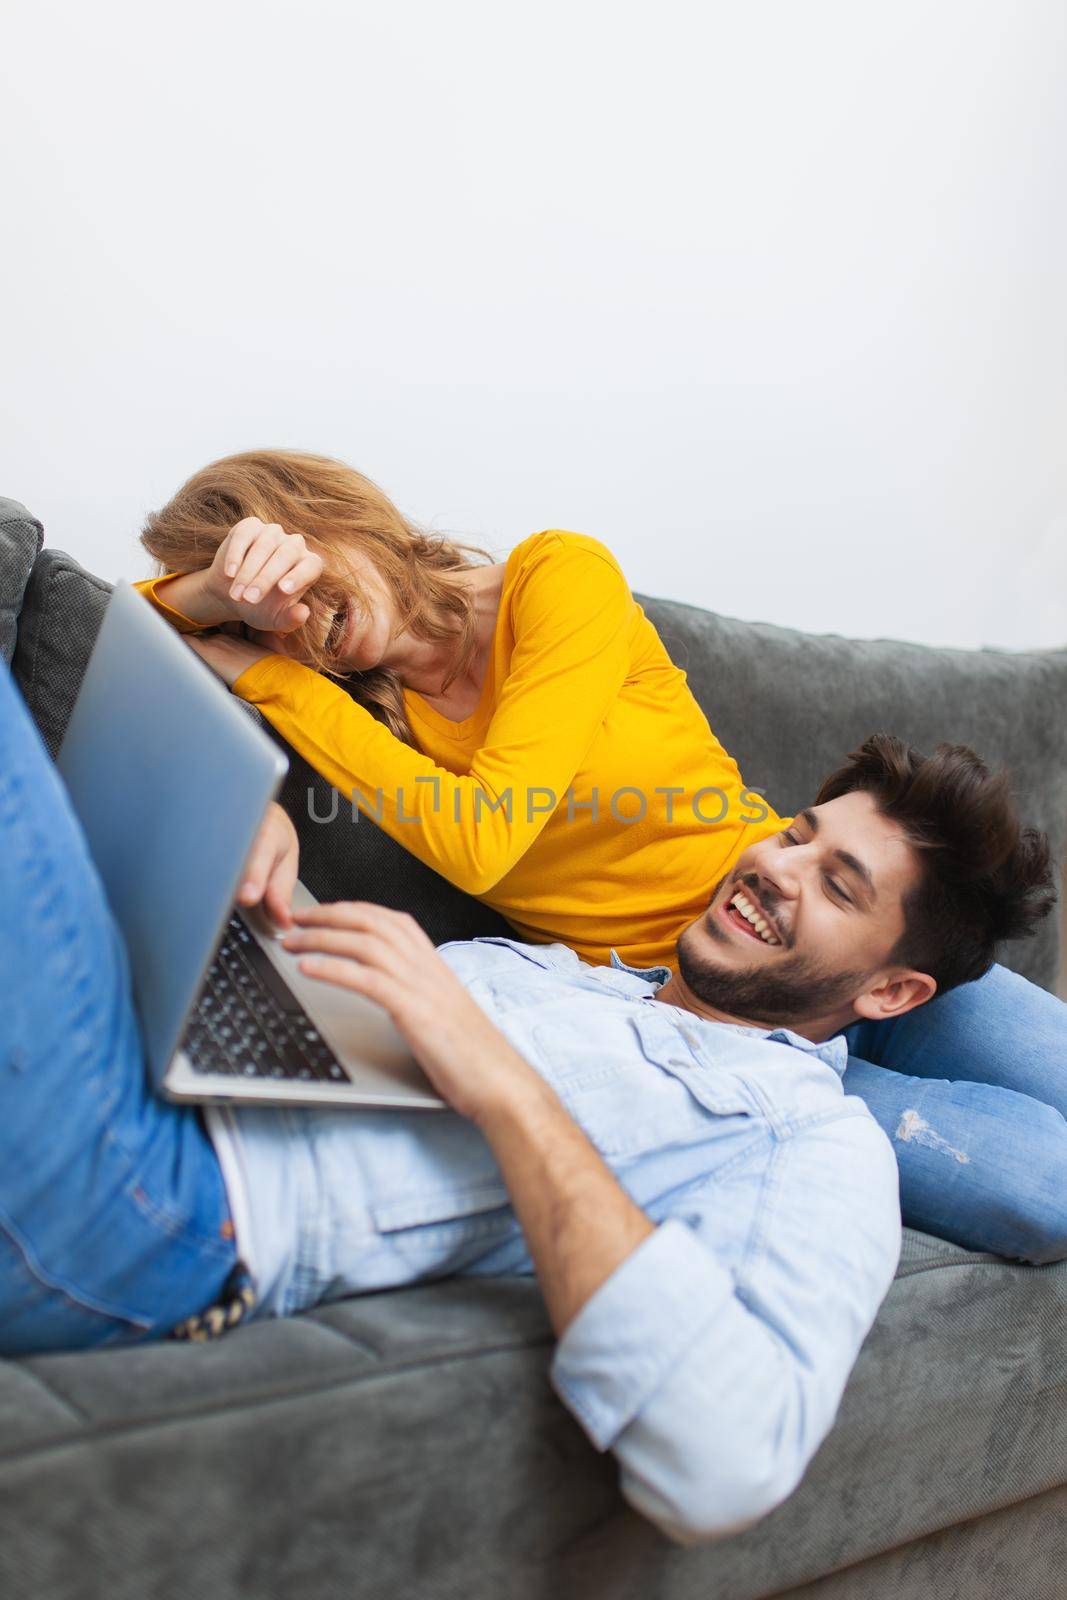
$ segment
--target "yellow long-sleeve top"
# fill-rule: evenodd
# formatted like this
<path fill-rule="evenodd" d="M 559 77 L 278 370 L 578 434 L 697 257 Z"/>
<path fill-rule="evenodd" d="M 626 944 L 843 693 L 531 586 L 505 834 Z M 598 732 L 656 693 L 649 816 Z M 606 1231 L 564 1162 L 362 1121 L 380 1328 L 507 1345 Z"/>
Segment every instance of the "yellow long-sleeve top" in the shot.
<path fill-rule="evenodd" d="M 507 560 L 489 663 L 478 708 L 460 723 L 444 717 L 412 689 L 403 691 L 418 750 L 398 739 L 331 679 L 282 655 L 272 655 L 242 672 L 232 691 L 257 707 L 309 763 L 419 859 L 502 914 L 528 942 L 564 942 L 588 962 L 605 964 L 612 948 L 631 966 L 674 965 L 676 937 L 705 907 L 715 885 L 747 846 L 789 824 L 761 796 L 745 789 L 738 766 L 720 744 L 609 550 L 595 538 L 551 529 L 523 540 Z M 167 605 L 159 590 L 175 573 L 137 585 L 183 632 L 197 626 Z"/>

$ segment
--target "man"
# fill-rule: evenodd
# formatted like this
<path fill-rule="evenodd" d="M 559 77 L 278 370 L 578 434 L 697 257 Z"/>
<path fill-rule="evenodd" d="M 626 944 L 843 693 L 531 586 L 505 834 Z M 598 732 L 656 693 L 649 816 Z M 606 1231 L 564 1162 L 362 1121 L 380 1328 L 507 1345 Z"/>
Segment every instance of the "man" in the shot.
<path fill-rule="evenodd" d="M 868 741 L 788 830 L 745 849 L 678 944 L 678 971 L 587 967 L 567 948 L 486 939 L 435 949 L 410 917 L 358 902 L 289 913 L 297 850 L 291 824 L 273 807 L 256 844 L 241 900 L 265 899 L 310 975 L 360 991 L 390 1011 L 451 1113 L 251 1110 L 212 1113 L 210 1141 L 197 1111 L 157 1102 L 145 1089 L 122 951 L 66 796 L 6 672 L 0 687 L 0 951 L 14 1004 L 0 1039 L 5 1111 L 0 1179 L 0 1349 L 9 1352 L 164 1335 L 215 1295 L 240 1256 L 252 1273 L 255 1315 L 284 1314 L 326 1298 L 448 1274 L 537 1273 L 558 1338 L 551 1380 L 596 1447 L 615 1452 L 628 1500 L 684 1543 L 741 1529 L 789 1495 L 832 1423 L 849 1370 L 894 1275 L 900 1239 L 896 1165 L 890 1143 L 862 1102 L 841 1090 L 847 1048 L 836 1032 L 855 1018 L 898 1018 L 930 998 L 963 936 L 985 947 L 1041 914 L 1048 862 L 1021 835 L 1009 800 L 968 750 L 948 757 L 969 775 L 948 818 L 924 759 L 885 735 Z M 984 876 L 965 857 L 978 814 L 989 837 L 1008 842 Z M 920 934 L 930 971 L 900 960 Z"/>

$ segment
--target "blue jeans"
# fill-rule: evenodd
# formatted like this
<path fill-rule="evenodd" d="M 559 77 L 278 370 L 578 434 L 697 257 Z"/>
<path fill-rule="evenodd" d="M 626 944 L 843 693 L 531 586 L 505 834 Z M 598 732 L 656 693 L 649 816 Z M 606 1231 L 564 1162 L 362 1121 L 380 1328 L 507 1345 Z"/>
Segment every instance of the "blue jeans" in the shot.
<path fill-rule="evenodd" d="M 844 1089 L 863 1098 L 894 1145 L 900 1173 L 904 1223 L 971 1248 L 1042 1264 L 1067 1256 L 1067 1004 L 1010 970 L 995 964 L 980 980 L 957 987 L 891 1022 L 858 1022 L 843 1030 L 850 1051 Z"/>
<path fill-rule="evenodd" d="M 155 1338 L 217 1298 L 237 1259 L 232 1224 L 217 1158 L 198 1111 L 162 1102 L 148 1089 L 126 955 L 70 803 L 6 668 L 0 663 L 0 970 L 5 985 L 0 1034 L 0 1355 Z M 1040 1263 L 1067 1256 L 1067 1005 L 1007 970 L 996 966 L 982 980 L 953 991 L 891 1023 L 857 1023 L 845 1031 L 851 1053 L 844 1087 L 864 1099 L 893 1142 L 899 1161 L 903 1216 L 909 1224 L 973 1248 Z"/>
<path fill-rule="evenodd" d="M 60 780 L 4 664 L 0 661 L 0 967 L 4 996 L 0 1022 L 0 1353 L 7 1355 L 160 1337 L 216 1297 L 236 1261 L 236 1244 L 217 1158 L 198 1111 L 163 1103 L 148 1088 L 125 951 L 85 842 Z"/>

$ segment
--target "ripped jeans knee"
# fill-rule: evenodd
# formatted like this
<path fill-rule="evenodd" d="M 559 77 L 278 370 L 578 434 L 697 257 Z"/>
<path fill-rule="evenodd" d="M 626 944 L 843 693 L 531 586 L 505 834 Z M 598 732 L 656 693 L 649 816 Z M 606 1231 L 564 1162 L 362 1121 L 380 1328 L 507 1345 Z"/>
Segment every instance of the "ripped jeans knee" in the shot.
<path fill-rule="evenodd" d="M 1067 1119 L 1055 1108 L 1025 1094 L 991 1085 L 902 1075 L 850 1056 L 844 1080 L 845 1092 L 861 1097 L 890 1139 L 899 1164 L 902 1217 L 905 1225 L 972 1249 L 1040 1265 L 1067 1258 Z"/>

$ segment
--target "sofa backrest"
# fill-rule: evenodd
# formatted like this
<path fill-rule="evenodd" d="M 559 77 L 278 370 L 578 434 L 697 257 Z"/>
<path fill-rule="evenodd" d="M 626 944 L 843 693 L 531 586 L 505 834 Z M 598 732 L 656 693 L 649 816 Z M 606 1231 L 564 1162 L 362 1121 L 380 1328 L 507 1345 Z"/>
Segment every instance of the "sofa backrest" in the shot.
<path fill-rule="evenodd" d="M 43 527 L 21 503 L 0 496 L 0 656 L 10 665 L 16 643 L 17 627 L 26 585 L 43 540 Z"/>
<path fill-rule="evenodd" d="M 1024 820 L 1048 833 L 1057 864 L 1062 859 L 1067 811 L 1067 650 L 1028 652 L 940 649 L 884 640 L 855 640 L 723 617 L 693 606 L 637 596 L 675 660 L 683 669 L 717 736 L 737 760 L 747 784 L 763 791 L 779 812 L 792 815 L 815 796 L 820 780 L 871 732 L 891 731 L 929 752 L 941 740 L 970 744 L 994 767 L 1005 763 L 1013 774 Z M 439 878 L 360 814 L 358 822 L 319 775 L 278 738 L 291 763 L 281 798 L 301 836 L 303 879 L 319 898 L 368 898 L 413 912 L 436 941 L 510 931 L 499 916 Z M 15 676 L 53 755 L 59 746 L 110 588 L 63 552 L 44 550 L 37 558 L 25 588 L 13 665 Z M 1058 919 L 1050 915 L 1034 938 L 1004 946 L 999 958 L 1045 988 L 1053 988 L 1058 968 Z M 17 564 L 6 524 L 0 519 L 0 570 Z"/>

